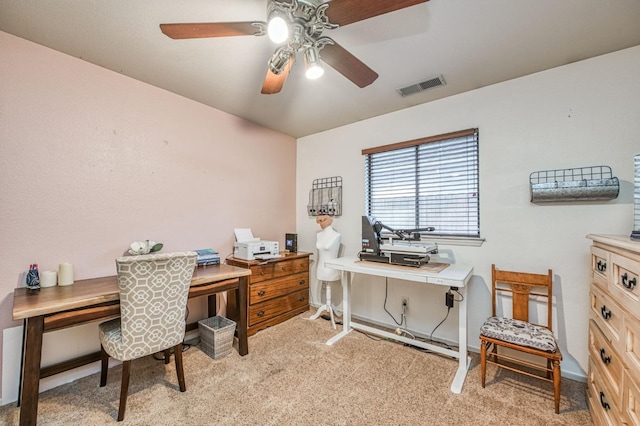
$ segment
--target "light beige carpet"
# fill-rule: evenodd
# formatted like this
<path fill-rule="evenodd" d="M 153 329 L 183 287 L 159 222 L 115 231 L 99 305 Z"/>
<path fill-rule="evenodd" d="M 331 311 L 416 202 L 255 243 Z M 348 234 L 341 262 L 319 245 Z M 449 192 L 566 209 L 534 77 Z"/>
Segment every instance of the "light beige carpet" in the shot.
<path fill-rule="evenodd" d="M 564 379 L 559 416 L 553 410 L 552 385 L 488 366 L 487 388 L 481 388 L 478 358 L 475 354 L 462 393 L 457 395 L 450 392 L 449 387 L 457 367 L 457 361 L 387 341 L 377 341 L 355 331 L 331 347 L 324 342 L 337 333 L 323 318 L 310 322 L 308 313 L 249 337 L 249 354 L 241 358 L 235 349 L 224 358 L 213 360 L 194 346 L 185 352 L 186 393 L 179 393 L 173 360 L 169 366 L 150 357 L 133 362 L 132 376 L 124 425 L 482 425 L 592 425 L 585 399 L 586 384 Z M 38 416 L 39 425 L 116 425 L 121 367 L 111 368 L 107 387 L 99 388 L 99 374 L 93 375 L 41 394 Z M 10 425 L 17 424 L 20 410 L 12 404 L 0 408 L 0 423 Z"/>

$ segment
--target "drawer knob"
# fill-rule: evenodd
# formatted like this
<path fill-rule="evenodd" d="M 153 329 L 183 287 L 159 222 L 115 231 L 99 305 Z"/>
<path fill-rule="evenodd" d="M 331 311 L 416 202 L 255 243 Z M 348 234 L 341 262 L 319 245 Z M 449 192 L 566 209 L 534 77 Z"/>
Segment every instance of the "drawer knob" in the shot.
<path fill-rule="evenodd" d="M 606 402 L 604 400 L 605 395 L 601 390 L 600 395 L 600 399 L 601 405 L 605 410 L 609 410 L 610 409 L 610 405 Z"/>
<path fill-rule="evenodd" d="M 600 260 L 599 259 L 596 265 L 598 271 L 602 272 L 606 271 L 606 262 L 604 262 Z"/>
<path fill-rule="evenodd" d="M 299 280 L 299 285 L 304 285 L 306 281 L 307 280 L 301 279 L 303 280 Z"/>
<path fill-rule="evenodd" d="M 257 294 L 259 295 L 257 296 L 264 296 L 266 292 L 264 290 L 260 290 Z"/>
<path fill-rule="evenodd" d="M 266 314 L 265 313 L 262 309 L 261 311 L 258 311 L 257 314 L 258 317 L 262 317 Z"/>
<path fill-rule="evenodd" d="M 600 357 L 604 364 L 609 364 L 611 361 L 611 357 L 609 356 L 605 356 L 605 354 L 606 352 L 604 348 L 601 348 L 600 351 Z"/>
<path fill-rule="evenodd" d="M 609 310 L 607 310 L 606 305 L 603 305 L 601 308 L 601 316 L 606 320 L 608 320 L 611 316 L 611 311 Z"/>
<path fill-rule="evenodd" d="M 306 299 L 304 298 L 306 297 L 302 296 L 297 300 L 300 302 L 304 301 Z"/>
<path fill-rule="evenodd" d="M 622 285 L 627 289 L 631 290 L 635 287 L 636 283 L 636 278 L 634 277 L 633 279 L 629 280 L 626 272 L 621 277 Z"/>

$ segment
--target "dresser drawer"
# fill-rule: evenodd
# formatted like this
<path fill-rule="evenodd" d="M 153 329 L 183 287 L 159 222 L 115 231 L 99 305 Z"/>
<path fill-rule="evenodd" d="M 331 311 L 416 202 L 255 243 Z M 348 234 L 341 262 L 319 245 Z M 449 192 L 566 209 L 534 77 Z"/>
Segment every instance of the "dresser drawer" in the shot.
<path fill-rule="evenodd" d="M 622 324 L 624 313 L 622 309 L 609 295 L 604 293 L 599 287 L 592 285 L 590 293 L 590 318 L 597 324 L 599 328 L 616 349 L 620 349 L 620 342 L 622 334 Z"/>
<path fill-rule="evenodd" d="M 640 390 L 637 384 L 637 380 L 632 379 L 625 371 L 625 376 L 623 380 L 623 419 L 630 425 L 640 425 Z"/>
<path fill-rule="evenodd" d="M 285 277 L 276 279 L 266 282 L 262 282 L 250 285 L 250 303 L 253 304 L 261 303 L 267 300 L 285 295 L 297 291 L 309 288 L 309 276 L 308 272 L 302 272 L 300 273 Z"/>
<path fill-rule="evenodd" d="M 640 382 L 640 322 L 626 313 L 623 324 L 623 346 L 621 350 L 621 354 L 629 373 L 630 377 L 635 381 Z"/>
<path fill-rule="evenodd" d="M 254 265 L 250 266 L 251 273 L 250 278 L 250 283 L 254 283 L 263 281 L 268 280 L 273 278 L 273 263 L 268 263 L 263 265 Z"/>
<path fill-rule="evenodd" d="M 622 423 L 619 401 L 613 397 L 613 393 L 607 385 L 602 379 L 598 367 L 590 361 L 589 366 L 588 384 L 589 402 L 592 409 L 595 413 L 595 417 L 604 420 L 603 424 L 610 425 L 621 425 Z"/>
<path fill-rule="evenodd" d="M 273 276 L 274 278 L 298 273 L 303 272 L 308 272 L 309 268 L 309 257 L 304 257 L 306 258 L 295 259 L 288 261 L 274 263 Z"/>
<path fill-rule="evenodd" d="M 591 319 L 589 326 L 589 352 L 590 358 L 599 369 L 603 381 L 606 381 L 613 393 L 612 398 L 619 399 L 621 392 L 620 386 L 622 382 L 622 378 L 624 367 L 621 357 L 613 348 L 609 342 L 604 336 L 595 322 Z"/>
<path fill-rule="evenodd" d="M 306 289 L 301 291 L 253 305 L 249 306 L 249 326 L 252 326 L 286 313 L 290 311 L 308 306 L 308 289 Z"/>
<path fill-rule="evenodd" d="M 612 252 L 611 257 L 611 280 L 609 284 L 611 294 L 630 312 L 640 316 L 640 263 Z"/>
<path fill-rule="evenodd" d="M 591 259 L 592 281 L 603 289 L 607 291 L 609 272 L 609 253 L 601 248 L 592 246 L 591 249 Z"/>

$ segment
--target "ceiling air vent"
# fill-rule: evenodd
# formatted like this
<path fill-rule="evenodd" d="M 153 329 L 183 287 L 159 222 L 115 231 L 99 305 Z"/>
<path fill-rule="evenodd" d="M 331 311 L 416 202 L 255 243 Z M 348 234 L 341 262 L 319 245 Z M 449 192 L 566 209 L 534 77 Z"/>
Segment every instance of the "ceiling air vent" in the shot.
<path fill-rule="evenodd" d="M 442 75 L 437 75 L 439 76 L 432 77 L 420 82 L 398 89 L 397 90 L 403 97 L 423 91 L 429 89 L 442 86 L 446 84 L 446 83 Z"/>

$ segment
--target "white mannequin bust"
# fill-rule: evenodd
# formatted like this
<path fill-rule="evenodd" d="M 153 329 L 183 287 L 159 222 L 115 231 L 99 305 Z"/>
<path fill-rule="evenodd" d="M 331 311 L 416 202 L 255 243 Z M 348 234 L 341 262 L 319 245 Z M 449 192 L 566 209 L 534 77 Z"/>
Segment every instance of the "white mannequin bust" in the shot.
<path fill-rule="evenodd" d="M 334 230 L 332 226 L 333 219 L 329 216 L 325 215 L 316 217 L 316 222 L 321 226 L 322 230 L 317 233 L 317 240 L 316 247 L 318 251 L 317 279 L 321 281 L 336 281 L 340 279 L 340 271 L 325 267 L 324 261 L 337 258 L 341 241 L 341 234 Z"/>

